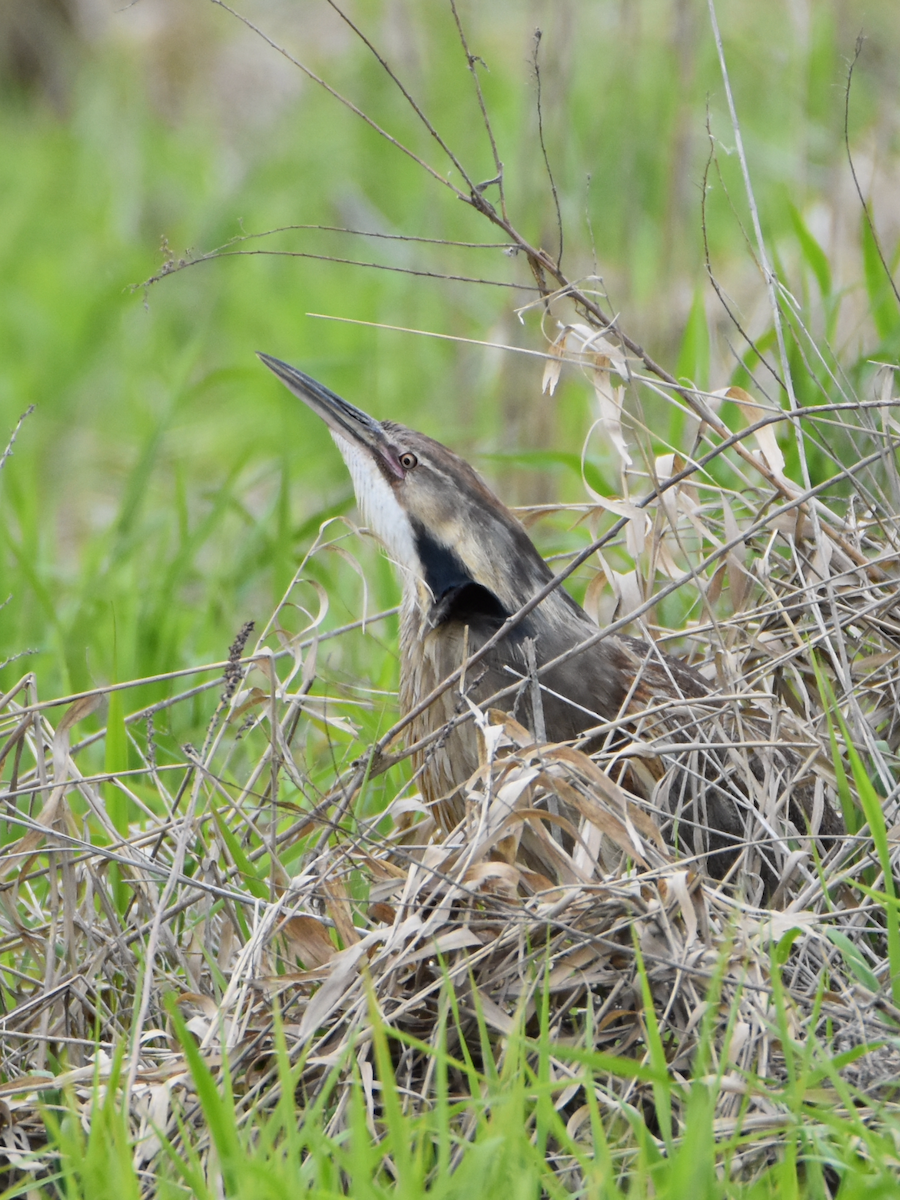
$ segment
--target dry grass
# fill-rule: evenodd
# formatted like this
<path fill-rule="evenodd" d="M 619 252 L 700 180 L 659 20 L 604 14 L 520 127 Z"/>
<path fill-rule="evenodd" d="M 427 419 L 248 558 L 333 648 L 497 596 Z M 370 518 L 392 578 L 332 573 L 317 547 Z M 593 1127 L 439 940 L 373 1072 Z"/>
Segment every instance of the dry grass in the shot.
<path fill-rule="evenodd" d="M 606 632 L 627 628 L 662 646 L 672 637 L 711 687 L 709 697 L 670 696 L 597 729 L 602 748 L 543 746 L 504 712 L 474 710 L 460 684 L 459 718 L 477 725 L 482 765 L 467 787 L 466 819 L 443 839 L 404 770 L 403 719 L 377 741 L 354 741 L 350 688 L 326 663 L 322 643 L 357 636 L 355 629 L 322 631 L 325 608 L 293 635 L 306 562 L 254 647 L 242 629 L 226 662 L 196 668 L 201 683 L 126 718 L 122 696 L 143 681 L 44 702 L 30 673 L 0 699 L 0 759 L 7 830 L 0 873 L 1 1068 L 5 1151 L 14 1169 L 47 1141 L 40 1099 L 67 1089 L 88 1121 L 95 1077 L 110 1079 L 113 1052 L 124 1047 L 123 1088 L 138 1170 L 152 1167 L 162 1139 L 208 1152 L 195 1081 L 165 1002 L 172 995 L 213 1071 L 227 1065 L 241 1123 L 275 1104 L 283 1081 L 274 1058 L 280 1020 L 303 1107 L 328 1093 L 324 1130 L 333 1136 L 348 1126 L 353 1080 L 362 1087 L 372 1137 L 381 1137 L 387 1101 L 379 1031 L 390 1031 L 396 1094 L 409 1113 L 434 1106 L 446 1051 L 460 1149 L 475 1132 L 468 1062 L 500 1073 L 516 1045 L 545 1048 L 556 1106 L 571 1138 L 589 1140 L 597 1107 L 625 1172 L 636 1147 L 630 1116 L 644 1121 L 662 1150 L 681 1129 L 689 1079 L 712 1083 L 716 1138 L 729 1148 L 729 1169 L 749 1178 L 776 1154 L 787 1127 L 819 1118 L 786 1098 L 799 1073 L 833 1118 L 865 1122 L 891 1103 L 900 1002 L 900 934 L 895 886 L 900 622 L 895 611 L 900 554 L 895 375 L 886 368 L 861 398 L 803 328 L 796 306 L 768 272 L 773 328 L 819 380 L 820 404 L 796 405 L 783 352 L 774 366 L 747 350 L 762 379 L 756 390 L 706 394 L 674 379 L 617 326 L 597 280 L 576 281 L 508 224 L 501 182 L 497 209 L 462 171 L 463 190 L 424 168 L 491 224 L 530 266 L 543 315 L 554 318 L 543 382 L 551 392 L 563 362 L 583 371 L 595 394 L 597 434 L 622 483 L 615 499 L 592 492 L 572 511 L 546 506 L 594 539 L 559 574 L 587 570 L 586 604 Z M 220 692 L 203 745 L 159 752 L 155 723 Z M 710 825 L 726 836 L 727 872 L 709 873 Z M 107 727 L 73 744 L 75 727 L 106 703 Z M 376 776 L 388 779 L 387 805 L 374 813 L 368 790 Z M 562 1180 L 575 1181 L 579 1164 L 561 1149 L 553 1163 Z M 351 761 L 324 780 L 323 762 L 338 743 Z M 677 408 L 679 444 L 658 448 Z M 725 803 L 736 821 L 725 831 L 712 815 Z M 762 402 L 766 387 L 787 398 L 786 408 Z M 668 669 L 650 656 L 637 673 Z"/>
<path fill-rule="evenodd" d="M 708 701 L 681 700 L 623 722 L 594 758 L 573 747 L 540 746 L 509 716 L 460 708 L 478 726 L 483 765 L 468 787 L 467 820 L 441 841 L 412 784 L 399 783 L 387 814 L 365 815 L 365 782 L 405 755 L 394 731 L 366 749 L 314 806 L 305 801 L 328 722 L 347 724 L 316 671 L 323 647 L 316 629 L 278 641 L 278 614 L 250 652 L 245 629 L 206 690 L 224 686 L 204 747 L 158 762 L 152 730 L 161 710 L 138 712 L 105 731 L 107 740 L 128 737 L 133 767 L 98 771 L 98 733 L 72 744 L 73 731 L 105 695 L 41 702 L 30 674 L 0 700 L 8 841 L 2 861 L 3 1086 L 9 1158 L 44 1142 L 41 1094 L 69 1085 L 88 1104 L 95 1071 L 108 1072 L 112 1048 L 122 1045 L 139 1165 L 158 1149 L 153 1128 L 181 1138 L 172 1103 L 191 1120 L 191 1079 L 163 1002 L 173 992 L 213 1067 L 226 1051 L 244 1119 L 278 1095 L 278 1076 L 271 1059 L 276 1006 L 306 1103 L 341 1076 L 373 1080 L 373 1013 L 396 1035 L 394 1067 L 404 1106 L 419 1111 L 433 1103 L 438 1042 L 461 1061 L 471 1045 L 501 1068 L 513 1033 L 549 1035 L 560 1109 L 575 1137 L 589 1114 L 576 1065 L 594 1050 L 637 1065 L 631 1076 L 604 1058 L 594 1094 L 606 1116 L 652 1110 L 653 1070 L 716 1079 L 716 1136 L 756 1132 L 742 1171 L 767 1158 L 788 1119 L 775 1097 L 805 1045 L 838 1111 L 859 1086 L 874 1104 L 892 1086 L 897 1054 L 884 1046 L 899 1018 L 896 901 L 889 865 L 897 857 L 898 635 L 893 401 L 888 388 L 875 403 L 828 405 L 797 418 L 805 446 L 854 447 L 855 461 L 812 490 L 789 482 L 774 442 L 748 424 L 727 449 L 714 429 L 695 426 L 679 482 L 668 488 L 659 458 L 655 490 L 613 523 L 608 504 L 591 506 L 606 569 L 592 588 L 599 606 L 604 578 L 618 601 L 616 626 L 659 618 L 664 592 L 686 600 L 691 657 L 715 690 Z M 712 790 L 730 792 L 746 826 L 727 877 L 718 883 L 704 872 L 705 843 L 690 822 Z M 346 1121 L 349 1091 L 337 1088 L 327 1124 L 332 1134 Z M 632 578 L 612 568 L 626 534 L 637 554 Z M 843 814 L 846 836 L 827 837 L 821 822 L 828 807 Z M 381 1101 L 368 1085 L 369 1119 L 377 1132 Z M 631 447 L 638 436 L 626 403 L 621 414 Z M 167 704 L 195 703 L 195 687 Z M 693 807 L 677 807 L 687 779 Z M 807 796 L 805 822 L 790 800 Z M 466 1075 L 450 1082 L 465 1097 Z"/>

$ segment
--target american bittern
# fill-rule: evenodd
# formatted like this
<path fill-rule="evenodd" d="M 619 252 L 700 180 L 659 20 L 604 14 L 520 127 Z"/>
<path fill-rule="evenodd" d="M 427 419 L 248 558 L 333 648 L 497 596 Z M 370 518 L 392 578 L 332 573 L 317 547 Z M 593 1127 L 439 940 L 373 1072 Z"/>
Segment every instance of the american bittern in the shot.
<path fill-rule="evenodd" d="M 431 438 L 390 421 L 378 422 L 299 370 L 262 353 L 259 358 L 328 425 L 351 474 L 358 504 L 369 531 L 379 539 L 402 577 L 400 703 L 406 714 L 489 639 L 554 577 L 521 524 L 466 461 Z M 721 876 L 735 856 L 727 848 L 743 840 L 755 824 L 748 820 L 747 780 L 737 783 L 721 746 L 696 766 L 697 741 L 714 742 L 691 710 L 711 695 L 703 678 L 690 666 L 637 639 L 614 635 L 593 641 L 563 663 L 540 669 L 561 655 L 597 637 L 597 627 L 566 591 L 556 587 L 480 661 L 468 694 L 476 703 L 506 689 L 508 697 L 499 703 L 550 742 L 564 742 L 616 721 L 624 728 L 632 715 L 657 704 L 665 714 L 655 725 L 669 743 L 693 744 L 696 764 L 681 771 L 679 812 L 694 832 L 684 839 L 689 850 L 714 851 L 710 868 Z M 477 743 L 471 724 L 460 724 L 419 756 L 422 792 L 445 831 L 455 826 L 465 813 L 460 787 L 478 766 Z M 449 688 L 416 719 L 411 730 L 415 740 L 444 727 L 458 714 L 459 690 Z M 806 833 L 812 802 L 803 793 L 804 781 L 789 800 L 791 818 Z M 826 800 L 821 832 L 838 832 Z M 797 765 L 793 756 L 782 749 L 781 763 Z M 749 768 L 758 778 L 762 771 L 758 759 Z"/>

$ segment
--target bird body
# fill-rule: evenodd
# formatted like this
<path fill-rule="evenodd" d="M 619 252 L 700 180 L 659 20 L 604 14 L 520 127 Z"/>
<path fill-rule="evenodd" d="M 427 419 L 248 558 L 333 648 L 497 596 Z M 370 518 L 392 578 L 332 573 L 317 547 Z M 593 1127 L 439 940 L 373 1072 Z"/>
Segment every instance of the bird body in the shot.
<path fill-rule="evenodd" d="M 465 500 L 446 522 L 417 526 L 416 544 L 423 575 L 405 575 L 401 613 L 400 703 L 408 713 L 493 637 L 504 623 L 552 580 L 552 572 L 537 552 L 520 522 L 495 498 L 465 461 L 420 435 L 392 426 L 406 444 L 417 444 L 419 462 L 436 461 L 440 450 Z M 514 711 L 533 732 L 541 723 L 546 741 L 566 741 L 617 714 L 625 696 L 625 672 L 613 645 L 595 642 L 576 658 L 541 673 L 540 718 L 535 713 L 531 677 L 548 663 L 596 635 L 597 627 L 564 589 L 555 589 L 469 670 L 466 693 L 475 703 L 504 692 L 496 706 Z M 464 816 L 458 789 L 478 767 L 478 751 L 472 725 L 456 725 L 437 746 L 425 748 L 420 755 L 423 793 L 446 830 Z M 457 688 L 446 690 L 411 723 L 415 742 L 444 727 L 460 712 L 460 694 Z M 529 646 L 533 647 L 533 665 L 529 661 Z"/>
<path fill-rule="evenodd" d="M 521 523 L 465 460 L 429 437 L 390 421 L 378 422 L 297 369 L 261 353 L 260 359 L 328 425 L 351 474 L 358 505 L 368 529 L 381 542 L 401 577 L 400 700 L 404 713 L 410 713 L 554 578 Z M 562 587 L 556 587 L 489 649 L 466 675 L 466 697 L 479 704 L 503 691 L 499 704 L 531 729 L 537 741 L 565 742 L 606 725 L 626 726 L 630 717 L 661 699 L 664 715 L 656 720 L 656 732 L 666 732 L 668 741 L 696 742 L 706 736 L 691 706 L 710 697 L 706 683 L 694 669 L 651 644 L 623 636 L 598 636 L 597 626 Z M 412 720 L 413 741 L 445 731 L 417 755 L 422 791 L 444 831 L 452 829 L 465 813 L 459 789 L 478 767 L 477 741 L 471 722 L 448 725 L 465 704 L 457 687 L 446 690 Z M 697 850 L 719 850 L 719 874 L 734 857 L 723 852 L 744 833 L 747 802 L 735 787 L 727 755 L 716 752 L 705 767 L 682 773 L 680 812 L 693 825 Z"/>
<path fill-rule="evenodd" d="M 401 577 L 400 700 L 404 713 L 410 711 L 497 632 L 504 623 L 554 578 L 520 522 L 465 460 L 428 436 L 391 421 L 378 422 L 288 365 L 260 356 L 288 387 L 324 418 L 347 465 L 365 524 L 384 546 Z M 533 643 L 537 669 L 597 635 L 597 626 L 563 588 L 555 588 L 473 668 L 472 699 L 479 700 L 514 687 L 503 706 L 516 709 L 533 729 L 535 721 L 529 685 L 528 642 Z M 543 726 L 549 741 L 565 741 L 617 715 L 628 692 L 629 674 L 620 638 L 592 643 L 576 657 L 540 675 Z M 451 796 L 479 764 L 474 734 L 470 727 L 453 729 L 440 749 L 423 757 L 423 791 L 446 829 L 461 811 Z M 448 690 L 413 722 L 415 740 L 445 725 L 457 712 L 459 690 Z"/>

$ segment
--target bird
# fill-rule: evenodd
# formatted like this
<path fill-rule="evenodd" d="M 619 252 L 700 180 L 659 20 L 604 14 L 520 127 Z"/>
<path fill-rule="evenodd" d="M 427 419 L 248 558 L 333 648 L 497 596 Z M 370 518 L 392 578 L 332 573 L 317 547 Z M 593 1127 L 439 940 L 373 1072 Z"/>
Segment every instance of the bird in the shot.
<path fill-rule="evenodd" d="M 259 351 L 260 360 L 327 425 L 349 471 L 364 525 L 383 547 L 399 574 L 402 590 L 400 626 L 400 707 L 408 714 L 555 578 L 522 524 L 467 461 L 433 438 L 390 420 L 376 420 L 297 368 Z M 554 588 L 486 653 L 468 676 L 467 693 L 474 704 L 504 692 L 498 703 L 549 744 L 569 742 L 610 726 L 655 703 L 667 714 L 668 740 L 697 741 L 701 720 L 688 710 L 709 700 L 711 688 L 695 668 L 647 641 L 618 634 L 598 638 L 598 626 L 562 586 Z M 411 735 L 416 742 L 441 729 L 447 734 L 414 757 L 424 798 L 444 832 L 449 833 L 466 815 L 462 786 L 479 766 L 477 740 L 471 722 L 448 725 L 459 713 L 460 691 L 450 687 L 412 720 Z M 696 835 L 688 847 L 708 852 L 708 868 L 720 878 L 728 869 L 746 832 L 746 798 L 737 795 L 724 754 L 715 768 L 703 768 L 702 812 L 696 797 L 681 809 Z M 698 792 L 696 770 L 683 773 L 682 790 Z M 533 681 L 540 678 L 539 701 Z"/>

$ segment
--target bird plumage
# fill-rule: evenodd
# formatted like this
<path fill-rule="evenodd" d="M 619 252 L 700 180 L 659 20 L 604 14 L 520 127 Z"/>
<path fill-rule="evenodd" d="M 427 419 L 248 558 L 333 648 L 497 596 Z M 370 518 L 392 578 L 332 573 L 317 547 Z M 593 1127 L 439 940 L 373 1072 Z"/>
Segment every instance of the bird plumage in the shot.
<path fill-rule="evenodd" d="M 466 461 L 430 437 L 391 421 L 378 422 L 293 367 L 261 353 L 262 361 L 327 423 L 350 472 L 362 518 L 397 567 L 402 583 L 400 702 L 407 713 L 496 633 L 505 622 L 554 578 L 523 526 Z M 597 640 L 597 627 L 564 588 L 556 587 L 471 669 L 466 693 L 476 704 L 506 689 L 501 705 L 536 732 L 539 724 L 548 742 L 565 742 L 638 711 L 660 697 L 669 705 L 669 737 L 697 740 L 696 718 L 684 719 L 683 705 L 710 695 L 699 673 L 651 644 L 616 635 Z M 443 829 L 451 829 L 465 813 L 459 789 L 478 766 L 477 744 L 471 723 L 458 725 L 419 755 L 422 790 Z M 722 870 L 731 859 L 720 851 L 745 825 L 726 786 L 705 788 L 703 822 L 714 830 L 706 848 L 719 848 Z M 459 689 L 448 689 L 412 722 L 415 741 L 443 727 L 459 712 Z M 535 665 L 540 679 L 540 712 L 533 709 Z M 559 665 L 540 669 L 576 647 L 583 647 Z"/>

